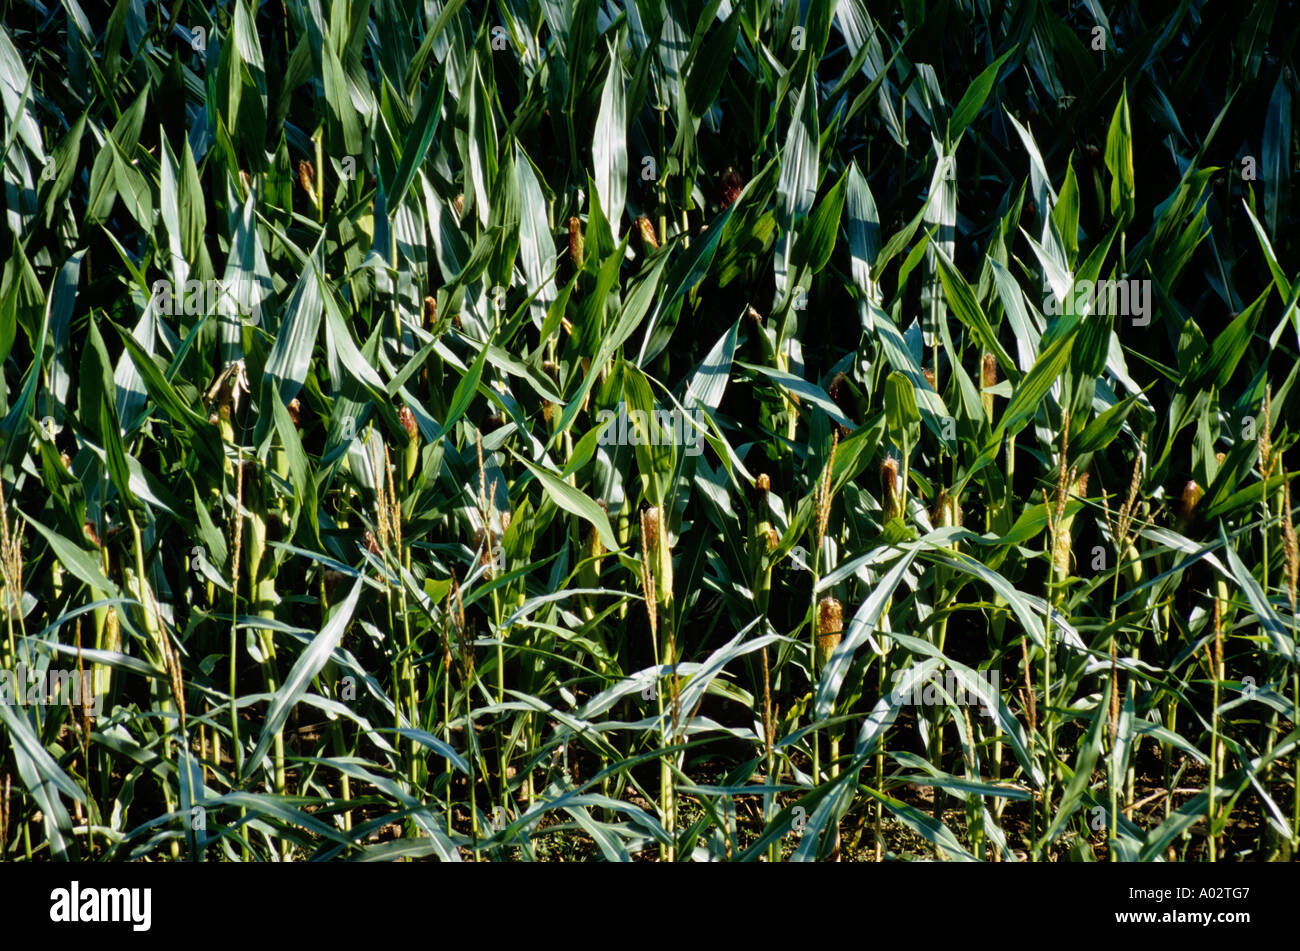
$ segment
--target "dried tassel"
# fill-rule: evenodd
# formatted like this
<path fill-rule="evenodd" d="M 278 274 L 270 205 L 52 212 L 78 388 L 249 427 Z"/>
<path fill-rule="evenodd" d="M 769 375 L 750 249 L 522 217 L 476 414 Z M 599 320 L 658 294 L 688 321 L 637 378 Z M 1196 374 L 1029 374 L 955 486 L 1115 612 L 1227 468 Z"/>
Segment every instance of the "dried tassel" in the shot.
<path fill-rule="evenodd" d="M 1289 485 L 1289 474 L 1284 467 L 1283 472 L 1284 516 L 1282 525 L 1283 531 L 1286 572 L 1285 579 L 1287 593 L 1292 612 L 1296 613 L 1297 597 L 1297 577 L 1300 573 L 1300 554 L 1298 554 L 1297 535 L 1292 520 L 1291 499 Z"/>
<path fill-rule="evenodd" d="M 641 513 L 641 580 L 643 594 L 646 604 L 652 636 L 657 634 L 657 602 L 654 575 L 652 569 L 651 552 L 657 550 L 658 536 L 658 514 L 656 509 L 647 509 Z"/>
<path fill-rule="evenodd" d="M 1274 466 L 1270 436 L 1271 424 L 1271 386 L 1267 386 L 1263 410 L 1263 424 L 1259 428 L 1257 438 L 1260 474 L 1266 483 L 1270 477 Z"/>
<path fill-rule="evenodd" d="M 817 488 L 816 499 L 817 522 L 816 533 L 816 546 L 820 549 L 829 520 L 832 498 L 831 486 L 833 479 L 834 462 L 839 439 L 838 429 L 834 434 L 830 453 Z"/>

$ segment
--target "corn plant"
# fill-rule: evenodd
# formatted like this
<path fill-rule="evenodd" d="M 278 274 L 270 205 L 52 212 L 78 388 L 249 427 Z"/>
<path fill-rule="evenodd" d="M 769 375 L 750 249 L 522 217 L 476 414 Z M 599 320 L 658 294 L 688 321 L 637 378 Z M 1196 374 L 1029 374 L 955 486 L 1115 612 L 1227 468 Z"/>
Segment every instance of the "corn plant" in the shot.
<path fill-rule="evenodd" d="M 1291 240 L 1296 21 L 1280 5 L 913 2 L 738 0 L 500 0 L 58 4 L 6 1 L 0 37 L 4 204 L 0 308 L 0 852 L 8 860 L 874 861 L 904 859 L 1015 861 L 1292 860 L 1300 843 L 1298 550 L 1291 500 L 1300 341 L 1300 251 Z"/>

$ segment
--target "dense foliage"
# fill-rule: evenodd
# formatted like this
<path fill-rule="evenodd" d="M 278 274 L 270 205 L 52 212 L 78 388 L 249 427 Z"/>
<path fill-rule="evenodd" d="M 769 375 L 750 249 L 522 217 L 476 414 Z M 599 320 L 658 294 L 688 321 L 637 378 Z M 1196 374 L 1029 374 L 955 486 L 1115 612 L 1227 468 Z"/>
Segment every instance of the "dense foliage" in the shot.
<path fill-rule="evenodd" d="M 1292 232 L 1296 16 L 1292 3 L 786 0 L 367 0 L 89 5 L 7 1 L 0 38 L 4 205 L 0 282 L 0 471 L 4 623 L 0 662 L 0 855 L 10 859 L 986 859 L 1288 859 L 1300 842 L 1300 663 L 1288 460 L 1300 342 L 1300 249 Z M 74 702 L 36 703 L 55 675 L 92 686 Z"/>

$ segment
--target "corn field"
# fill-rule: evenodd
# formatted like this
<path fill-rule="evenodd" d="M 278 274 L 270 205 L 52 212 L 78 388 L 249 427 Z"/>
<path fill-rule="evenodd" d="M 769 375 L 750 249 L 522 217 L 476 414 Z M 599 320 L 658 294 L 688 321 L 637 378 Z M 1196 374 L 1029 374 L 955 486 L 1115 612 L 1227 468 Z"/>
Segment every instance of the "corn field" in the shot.
<path fill-rule="evenodd" d="M 6 2 L 0 37 L 4 218 L 0 228 L 0 858 L 11 861 L 1294 861 L 1300 846 L 1300 664 L 1292 482 L 1300 391 L 1300 255 L 1294 198 L 1297 9 L 1284 2 L 965 0 L 301 0 Z"/>

